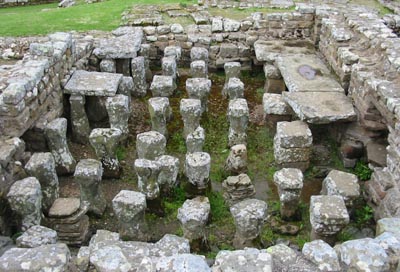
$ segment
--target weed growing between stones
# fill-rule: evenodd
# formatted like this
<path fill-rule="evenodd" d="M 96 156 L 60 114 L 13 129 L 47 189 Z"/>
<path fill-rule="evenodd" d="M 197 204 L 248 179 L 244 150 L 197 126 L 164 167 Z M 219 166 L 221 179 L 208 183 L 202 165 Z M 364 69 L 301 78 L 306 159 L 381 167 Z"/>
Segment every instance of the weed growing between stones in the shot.
<path fill-rule="evenodd" d="M 358 161 L 354 169 L 353 168 L 353 173 L 358 177 L 360 181 L 365 181 L 370 179 L 373 172 L 368 166 L 366 163 L 359 161 Z"/>

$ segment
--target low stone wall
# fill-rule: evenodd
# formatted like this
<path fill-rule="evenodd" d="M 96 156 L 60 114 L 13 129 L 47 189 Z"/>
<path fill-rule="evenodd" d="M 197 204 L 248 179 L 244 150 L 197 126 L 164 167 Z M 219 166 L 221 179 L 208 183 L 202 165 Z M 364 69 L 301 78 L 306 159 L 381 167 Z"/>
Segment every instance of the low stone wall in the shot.
<path fill-rule="evenodd" d="M 0 0 L 0 8 L 13 7 L 17 6 L 34 5 L 42 4 L 53 3 L 58 2 L 58 0 Z"/>

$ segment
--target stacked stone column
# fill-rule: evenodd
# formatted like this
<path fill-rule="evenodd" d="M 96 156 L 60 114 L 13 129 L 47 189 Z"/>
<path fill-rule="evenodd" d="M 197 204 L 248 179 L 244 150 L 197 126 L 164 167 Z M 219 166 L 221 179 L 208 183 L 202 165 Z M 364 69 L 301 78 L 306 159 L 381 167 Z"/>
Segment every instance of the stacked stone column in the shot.
<path fill-rule="evenodd" d="M 122 190 L 116 195 L 112 201 L 112 204 L 114 212 L 115 213 L 119 223 L 119 233 L 121 238 L 134 240 L 145 241 L 147 240 L 147 225 L 145 219 L 146 201 L 146 197 L 144 194 L 134 191 Z"/>
<path fill-rule="evenodd" d="M 191 56 L 190 73 L 193 79 L 194 78 L 207 78 L 208 76 L 208 50 L 204 48 L 194 47 L 191 50 Z"/>
<path fill-rule="evenodd" d="M 134 89 L 132 93 L 132 96 L 137 97 L 142 97 L 146 95 L 147 91 L 146 73 L 149 73 L 148 65 L 146 68 L 146 62 L 145 57 L 141 56 L 139 57 L 133 58 L 131 62 L 131 71 L 134 83 Z"/>
<path fill-rule="evenodd" d="M 231 99 L 240 98 L 244 97 L 243 96 L 244 86 L 242 82 L 240 81 L 241 65 L 239 62 L 228 62 L 224 64 L 225 76 L 225 83 L 222 92 L 223 96 L 228 97 Z M 229 95 L 232 93 L 238 93 L 242 92 L 242 94 L 240 97 L 236 97 L 234 98 Z"/>
<path fill-rule="evenodd" d="M 107 98 L 106 106 L 109 118 L 110 127 L 114 129 L 119 129 L 121 132 L 121 141 L 127 139 L 129 132 L 128 122 L 130 114 L 130 110 L 129 97 L 121 94 L 118 94 L 114 96 Z"/>
<path fill-rule="evenodd" d="M 106 206 L 106 201 L 102 191 L 100 185 L 102 178 L 103 171 L 101 162 L 93 159 L 84 159 L 78 162 L 74 175 L 74 179 L 80 186 L 81 202 L 86 201 L 90 204 L 89 211 L 96 215 L 100 216 L 104 213 Z"/>
<path fill-rule="evenodd" d="M 30 159 L 25 166 L 25 171 L 31 176 L 35 177 L 40 183 L 43 196 L 42 203 L 42 208 L 44 213 L 47 214 L 53 203 L 59 196 L 59 185 L 58 178 L 55 167 L 55 161 L 53 155 L 50 153 L 34 153 Z"/>
<path fill-rule="evenodd" d="M 266 63 L 263 68 L 266 80 L 264 89 L 266 93 L 271 93 L 280 94 L 285 91 L 286 86 L 284 81 L 278 68 L 273 65 L 274 64 Z"/>
<path fill-rule="evenodd" d="M 48 124 L 45 129 L 45 133 L 47 140 L 48 145 L 56 163 L 57 174 L 68 174 L 73 173 L 75 168 L 76 162 L 69 150 L 66 134 L 67 132 L 67 120 L 64 118 L 57 118 Z"/>
<path fill-rule="evenodd" d="M 274 182 L 278 188 L 278 192 L 280 200 L 280 213 L 282 218 L 286 220 L 293 218 L 298 210 L 300 199 L 301 192 L 303 185 L 303 175 L 301 170 L 292 168 L 285 168 L 278 171 L 274 173 Z"/>
<path fill-rule="evenodd" d="M 20 230 L 25 231 L 31 227 L 35 225 L 40 225 L 42 216 L 41 207 L 42 209 L 42 193 L 40 184 L 38 180 L 34 177 L 29 177 L 24 179 L 17 181 L 11 186 L 9 191 L 7 197 L 11 210 L 17 215 L 18 221 L 18 226 Z"/>
<path fill-rule="evenodd" d="M 211 90 L 211 80 L 210 80 L 206 78 L 188 78 L 186 82 L 186 88 L 189 98 L 194 99 L 198 99 L 201 101 L 201 105 L 202 113 L 207 111 L 207 103 L 209 94 Z"/>
<path fill-rule="evenodd" d="M 230 124 L 228 138 L 228 144 L 230 147 L 234 145 L 241 144 L 247 145 L 247 128 L 249 117 L 249 111 L 246 99 L 239 98 L 239 99 L 230 100 L 229 104 L 228 115 L 229 120 Z"/>
<path fill-rule="evenodd" d="M 116 149 L 121 139 L 122 134 L 121 130 L 114 128 L 96 128 L 98 129 L 93 129 L 89 137 L 90 143 L 94 149 L 97 157 L 101 162 L 103 166 L 103 176 L 109 178 L 118 178 L 121 173 L 121 169 L 119 161 L 116 155 Z"/>
<path fill-rule="evenodd" d="M 190 153 L 186 154 L 184 170 L 186 176 L 188 181 L 187 191 L 189 195 L 195 195 L 204 194 L 209 187 L 211 186 L 209 178 L 211 161 L 211 158 L 209 154 L 204 152 L 196 152 L 194 153 Z"/>
<path fill-rule="evenodd" d="M 180 113 L 182 117 L 184 125 L 183 132 L 183 136 L 186 140 L 189 134 L 193 133 L 200 125 L 201 113 L 202 115 L 201 101 L 198 99 L 182 99 L 180 103 Z"/>
<path fill-rule="evenodd" d="M 309 129 L 307 124 L 301 121 L 295 121 L 291 122 L 277 122 L 277 130 L 274 139 L 274 155 L 276 163 L 283 167 L 290 168 L 296 168 L 300 169 L 304 172 L 308 167 L 311 153 L 312 141 L 312 137 L 311 130 Z"/>
<path fill-rule="evenodd" d="M 153 131 L 156 131 L 162 134 L 166 137 L 168 137 L 167 122 L 172 114 L 168 98 L 164 97 L 153 97 L 155 98 L 150 98 L 148 102 L 148 106 L 150 114 L 151 122 Z"/>

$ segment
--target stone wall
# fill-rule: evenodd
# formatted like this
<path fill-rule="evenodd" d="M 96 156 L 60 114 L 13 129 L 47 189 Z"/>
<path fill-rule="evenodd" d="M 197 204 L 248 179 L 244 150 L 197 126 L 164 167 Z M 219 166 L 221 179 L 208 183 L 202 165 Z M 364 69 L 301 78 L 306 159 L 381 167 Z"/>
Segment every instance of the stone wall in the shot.
<path fill-rule="evenodd" d="M 45 4 L 50 3 L 54 3 L 59 1 L 57 0 L 0 0 L 0 8 L 11 7 L 19 6 L 32 5 Z"/>

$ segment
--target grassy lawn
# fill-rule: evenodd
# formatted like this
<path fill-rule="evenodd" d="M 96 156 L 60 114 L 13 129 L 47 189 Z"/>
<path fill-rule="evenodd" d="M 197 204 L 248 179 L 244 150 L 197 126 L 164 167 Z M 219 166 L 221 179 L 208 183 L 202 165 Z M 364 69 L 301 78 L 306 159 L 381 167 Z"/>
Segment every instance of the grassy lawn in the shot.
<path fill-rule="evenodd" d="M 110 0 L 108 1 L 90 4 L 83 3 L 69 8 L 57 8 L 57 3 L 43 5 L 9 8 L 0 9 L 0 36 L 24 36 L 45 34 L 57 31 L 66 31 L 75 30 L 79 31 L 96 30 L 112 30 L 119 26 L 122 11 L 134 4 L 157 4 L 178 3 L 183 2 L 178 0 Z M 184 0 L 188 3 L 195 3 L 191 0 Z"/>

